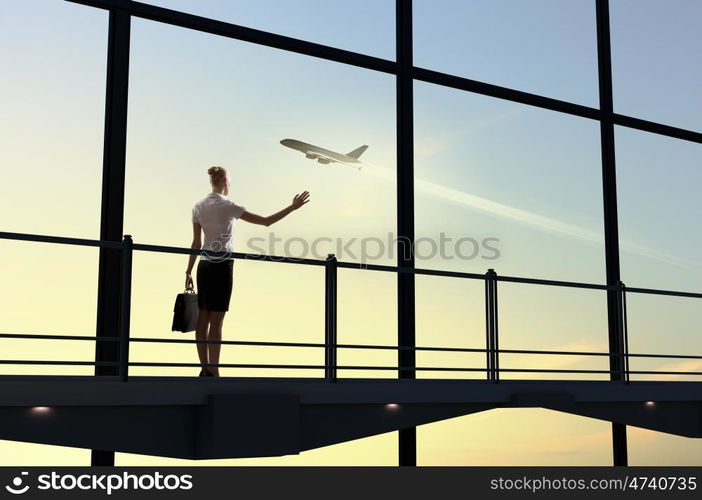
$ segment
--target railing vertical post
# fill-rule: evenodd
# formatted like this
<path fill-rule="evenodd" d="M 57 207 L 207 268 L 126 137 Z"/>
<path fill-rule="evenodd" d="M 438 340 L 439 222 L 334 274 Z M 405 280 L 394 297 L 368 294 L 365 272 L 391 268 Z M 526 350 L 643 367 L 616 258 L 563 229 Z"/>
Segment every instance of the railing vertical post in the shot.
<path fill-rule="evenodd" d="M 120 344 L 119 367 L 120 376 L 121 380 L 126 382 L 128 378 L 129 354 L 130 319 L 131 297 L 132 265 L 133 243 L 131 235 L 125 235 L 123 239 L 122 254 L 122 272 L 121 287 L 120 310 Z"/>
<path fill-rule="evenodd" d="M 497 293 L 497 286 L 496 273 L 493 269 L 489 269 L 485 276 L 485 295 L 486 317 L 486 354 L 487 376 L 487 380 L 499 380 L 498 332 Z"/>
<path fill-rule="evenodd" d="M 325 379 L 330 382 L 335 382 L 337 377 L 337 275 L 337 260 L 334 254 L 328 254 L 325 266 Z"/>
<path fill-rule="evenodd" d="M 490 269 L 492 273 L 493 293 L 493 360 L 494 380 L 498 382 L 500 377 L 499 364 L 499 338 L 498 315 L 498 285 L 497 276 L 494 270 Z"/>
<path fill-rule="evenodd" d="M 492 328 L 491 301 L 492 303 L 491 295 L 490 274 L 488 270 L 485 277 L 485 314 L 486 326 L 485 330 L 486 334 L 486 376 L 487 380 L 492 380 L 492 357 L 491 353 L 492 347 L 492 333 L 491 335 Z"/>
<path fill-rule="evenodd" d="M 623 380 L 628 383 L 630 379 L 629 371 L 628 326 L 627 314 L 626 295 L 626 287 L 623 282 L 619 281 L 618 283 L 618 287 L 620 318 L 620 330 L 619 334 L 620 342 L 620 366 L 623 372 Z"/>

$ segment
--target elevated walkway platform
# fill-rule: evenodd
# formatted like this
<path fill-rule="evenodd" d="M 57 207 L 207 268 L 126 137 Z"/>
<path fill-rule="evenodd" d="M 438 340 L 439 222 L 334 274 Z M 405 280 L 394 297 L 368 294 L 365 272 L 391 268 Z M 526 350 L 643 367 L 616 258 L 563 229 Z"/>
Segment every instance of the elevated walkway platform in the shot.
<path fill-rule="evenodd" d="M 689 437 L 702 437 L 702 381 L 661 381 L 503 380 L 385 379 L 339 379 L 334 382 L 311 378 L 266 378 L 130 377 L 128 383 L 109 376 L 7 376 L 0 376 L 0 439 L 179 458 L 198 459 L 280 456 L 496 408 L 539 407 Z"/>

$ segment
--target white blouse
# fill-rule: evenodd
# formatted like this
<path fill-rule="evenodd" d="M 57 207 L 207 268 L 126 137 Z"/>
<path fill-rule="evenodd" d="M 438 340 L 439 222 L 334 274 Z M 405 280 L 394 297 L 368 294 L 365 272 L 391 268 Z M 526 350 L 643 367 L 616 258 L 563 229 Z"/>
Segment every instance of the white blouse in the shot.
<path fill-rule="evenodd" d="M 238 205 L 219 193 L 212 192 L 195 204 L 192 210 L 192 222 L 201 224 L 204 234 L 203 250 L 218 251 L 233 251 L 233 234 L 235 227 L 235 220 L 241 217 L 245 210 L 244 206 Z M 201 260 L 218 261 L 227 260 L 228 258 L 216 256 L 209 256 L 205 253 L 201 255 Z"/>

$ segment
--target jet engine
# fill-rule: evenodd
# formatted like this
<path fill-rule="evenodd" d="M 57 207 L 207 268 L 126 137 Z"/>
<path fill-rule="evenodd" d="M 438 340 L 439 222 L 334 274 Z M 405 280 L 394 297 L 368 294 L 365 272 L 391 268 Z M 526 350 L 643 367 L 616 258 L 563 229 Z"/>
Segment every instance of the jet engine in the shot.
<path fill-rule="evenodd" d="M 317 158 L 317 161 L 321 164 L 329 164 L 330 162 L 329 160 L 322 158 Z"/>
<path fill-rule="evenodd" d="M 306 158 L 310 159 L 314 159 L 318 158 L 318 156 L 314 154 L 310 153 L 306 153 Z"/>

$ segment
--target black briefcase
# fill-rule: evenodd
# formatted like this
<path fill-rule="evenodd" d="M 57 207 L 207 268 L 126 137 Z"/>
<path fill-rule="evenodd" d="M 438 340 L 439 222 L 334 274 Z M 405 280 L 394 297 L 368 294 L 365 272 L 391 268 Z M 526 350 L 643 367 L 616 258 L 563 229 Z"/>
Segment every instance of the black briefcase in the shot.
<path fill-rule="evenodd" d="M 176 298 L 173 313 L 172 331 L 188 332 L 195 331 L 198 317 L 198 306 L 197 295 L 193 289 L 186 289 L 184 293 L 179 293 Z"/>

